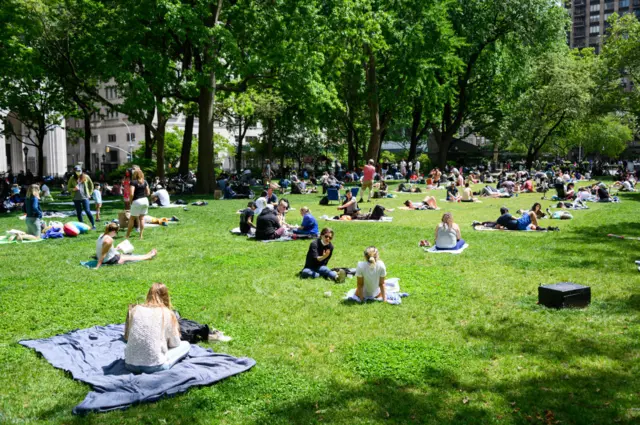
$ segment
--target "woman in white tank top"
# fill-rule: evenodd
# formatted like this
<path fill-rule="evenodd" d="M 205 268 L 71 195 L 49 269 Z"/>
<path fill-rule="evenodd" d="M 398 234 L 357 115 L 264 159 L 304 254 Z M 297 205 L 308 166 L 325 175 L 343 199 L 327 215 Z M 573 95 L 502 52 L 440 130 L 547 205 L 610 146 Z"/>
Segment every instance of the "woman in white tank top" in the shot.
<path fill-rule="evenodd" d="M 134 262 L 152 259 L 156 256 L 157 250 L 153 249 L 148 253 L 144 255 L 126 255 L 122 254 L 115 248 L 113 239 L 119 230 L 119 225 L 115 223 L 108 223 L 105 227 L 105 231 L 98 239 L 96 243 L 96 255 L 98 262 L 96 268 L 97 270 L 102 265 L 122 264 L 126 262 Z"/>

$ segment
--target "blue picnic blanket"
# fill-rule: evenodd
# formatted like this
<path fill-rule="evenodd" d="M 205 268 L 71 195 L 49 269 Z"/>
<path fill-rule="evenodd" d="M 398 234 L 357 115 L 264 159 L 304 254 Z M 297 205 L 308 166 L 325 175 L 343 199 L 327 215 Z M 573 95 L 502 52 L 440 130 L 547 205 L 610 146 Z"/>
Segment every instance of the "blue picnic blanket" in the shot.
<path fill-rule="evenodd" d="M 34 349 L 55 367 L 71 373 L 74 379 L 91 385 L 93 389 L 80 404 L 73 409 L 73 414 L 85 414 L 89 412 L 103 412 L 126 408 L 136 403 L 151 402 L 187 391 L 190 387 L 208 385 L 248 370 L 257 363 L 252 358 L 237 358 L 224 354 L 218 354 L 210 350 L 192 344 L 188 356 L 179 362 L 171 369 L 150 374 L 134 374 L 125 369 L 124 352 L 126 344 L 123 337 L 124 324 L 113 325 L 97 326 L 43 339 L 19 341 L 21 345 Z"/>

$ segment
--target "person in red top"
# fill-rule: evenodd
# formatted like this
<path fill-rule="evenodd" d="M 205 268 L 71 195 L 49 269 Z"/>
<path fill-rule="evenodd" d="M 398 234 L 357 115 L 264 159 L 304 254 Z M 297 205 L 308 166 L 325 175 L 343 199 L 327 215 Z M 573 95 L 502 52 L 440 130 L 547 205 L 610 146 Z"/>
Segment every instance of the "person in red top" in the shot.
<path fill-rule="evenodd" d="M 374 165 L 374 160 L 370 159 L 367 165 L 364 166 L 363 173 L 363 180 L 361 189 L 363 193 L 367 188 L 368 190 L 368 197 L 367 202 L 370 202 L 373 187 L 373 183 L 374 177 L 376 171 Z M 363 202 L 363 194 L 362 192 L 360 202 Z"/>
<path fill-rule="evenodd" d="M 533 192 L 533 183 L 531 179 L 532 178 L 527 178 L 522 187 L 521 192 L 526 193 L 528 193 Z"/>

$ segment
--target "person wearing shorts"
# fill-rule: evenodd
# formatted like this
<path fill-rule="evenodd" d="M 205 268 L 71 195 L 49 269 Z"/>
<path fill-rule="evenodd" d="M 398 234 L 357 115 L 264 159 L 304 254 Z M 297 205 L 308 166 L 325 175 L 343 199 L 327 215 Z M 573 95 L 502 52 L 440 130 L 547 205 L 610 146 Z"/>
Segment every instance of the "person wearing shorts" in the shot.
<path fill-rule="evenodd" d="M 363 197 L 364 191 L 368 189 L 368 197 L 367 202 L 370 202 L 373 186 L 373 182 L 375 173 L 374 160 L 370 159 L 367 165 L 364 166 L 363 173 L 363 178 L 361 190 L 362 190 L 360 202 L 363 202 Z"/>
<path fill-rule="evenodd" d="M 143 239 L 144 223 L 144 217 L 148 212 L 149 202 L 147 197 L 150 195 L 150 191 L 148 183 L 144 179 L 144 175 L 141 169 L 136 169 L 133 173 L 130 190 L 131 208 L 131 219 L 129 220 L 126 238 L 129 238 L 134 224 L 133 218 L 137 216 L 139 225 L 140 239 Z"/>

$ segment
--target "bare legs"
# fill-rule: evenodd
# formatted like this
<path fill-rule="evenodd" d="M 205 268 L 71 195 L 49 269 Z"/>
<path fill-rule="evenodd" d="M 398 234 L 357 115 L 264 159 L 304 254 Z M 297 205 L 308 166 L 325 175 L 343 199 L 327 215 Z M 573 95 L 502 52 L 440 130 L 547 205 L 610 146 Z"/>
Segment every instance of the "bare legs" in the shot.
<path fill-rule="evenodd" d="M 118 262 L 119 264 L 123 264 L 127 262 L 135 262 L 149 260 L 153 258 L 157 255 L 157 250 L 153 248 L 150 252 L 144 255 L 140 256 L 125 255 L 121 255 L 119 260 Z"/>

